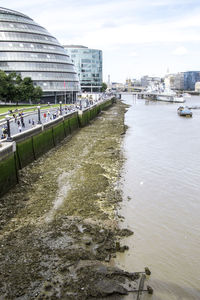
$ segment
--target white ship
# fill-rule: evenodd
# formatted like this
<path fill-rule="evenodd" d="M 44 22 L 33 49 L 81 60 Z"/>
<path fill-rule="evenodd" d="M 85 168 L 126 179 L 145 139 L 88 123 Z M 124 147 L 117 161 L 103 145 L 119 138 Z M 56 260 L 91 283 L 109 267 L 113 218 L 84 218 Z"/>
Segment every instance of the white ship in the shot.
<path fill-rule="evenodd" d="M 179 103 L 183 103 L 185 102 L 185 98 L 183 96 L 179 96 L 173 91 L 169 89 L 165 89 L 163 92 L 157 93 L 156 98 L 156 100 L 161 101 L 170 102 Z"/>
<path fill-rule="evenodd" d="M 153 96 L 155 100 L 160 101 L 170 102 L 179 103 L 184 103 L 185 101 L 185 97 L 183 96 L 178 96 L 176 92 L 168 88 L 163 88 L 165 87 L 161 84 L 158 86 L 149 86 L 146 92 L 147 95 L 151 95 Z"/>

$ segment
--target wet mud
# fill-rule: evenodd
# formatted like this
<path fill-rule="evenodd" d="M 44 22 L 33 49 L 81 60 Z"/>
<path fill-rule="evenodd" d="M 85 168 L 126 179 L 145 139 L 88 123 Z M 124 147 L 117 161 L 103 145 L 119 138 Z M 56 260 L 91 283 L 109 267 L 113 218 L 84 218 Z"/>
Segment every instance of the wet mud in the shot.
<path fill-rule="evenodd" d="M 121 102 L 117 102 L 113 107 L 103 112 L 92 122 L 86 127 L 78 131 L 58 146 L 20 172 L 20 184 L 0 199 L 0 299 L 103 299 L 101 298 L 112 299 L 113 295 L 125 295 L 136 288 L 137 273 L 130 273 L 110 266 L 109 262 L 117 251 L 127 251 L 128 247 L 120 245 L 120 238 L 133 234 L 128 229 L 119 229 L 118 224 L 120 218 L 117 214 L 117 208 L 122 200 L 121 192 L 118 185 L 123 158 L 121 151 L 121 142 L 126 129 L 124 125 L 124 115 L 127 107 Z"/>

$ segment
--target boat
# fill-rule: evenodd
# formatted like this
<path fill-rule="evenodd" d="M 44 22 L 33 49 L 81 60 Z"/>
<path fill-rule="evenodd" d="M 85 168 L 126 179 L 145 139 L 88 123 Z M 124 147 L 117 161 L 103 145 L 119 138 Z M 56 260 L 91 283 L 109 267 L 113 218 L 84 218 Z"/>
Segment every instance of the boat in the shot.
<path fill-rule="evenodd" d="M 161 83 L 159 86 L 152 86 L 154 85 L 149 86 L 145 93 L 147 97 L 153 98 L 153 100 L 169 102 L 176 103 L 183 103 L 185 102 L 185 98 L 181 95 L 177 95 L 177 93 L 169 88 L 164 87 Z"/>
<path fill-rule="evenodd" d="M 192 117 L 192 111 L 187 107 L 180 106 L 177 110 L 177 112 L 179 116 Z"/>
<path fill-rule="evenodd" d="M 178 103 L 184 103 L 185 101 L 185 97 L 181 96 L 175 96 L 173 100 L 173 102 Z"/>
<path fill-rule="evenodd" d="M 184 97 L 182 96 L 176 96 L 178 95 L 174 92 L 170 90 L 164 90 L 164 91 L 158 94 L 157 95 L 156 100 L 161 101 L 171 102 L 176 103 L 184 103 L 185 101 Z"/>

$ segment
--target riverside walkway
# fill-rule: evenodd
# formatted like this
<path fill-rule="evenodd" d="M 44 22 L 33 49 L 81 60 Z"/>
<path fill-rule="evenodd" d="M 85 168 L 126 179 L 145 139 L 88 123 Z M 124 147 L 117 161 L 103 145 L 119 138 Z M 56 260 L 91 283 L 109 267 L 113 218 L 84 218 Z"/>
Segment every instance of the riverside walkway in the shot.
<path fill-rule="evenodd" d="M 16 118 L 12 117 L 11 116 L 9 122 L 10 128 L 10 135 L 11 137 L 21 132 L 24 132 L 30 129 L 35 127 L 39 124 L 44 124 L 49 122 L 63 115 L 69 115 L 74 112 L 79 110 L 83 110 L 87 108 L 91 107 L 95 104 L 99 103 L 107 99 L 107 97 L 105 96 L 98 100 L 94 101 L 86 102 L 85 100 L 81 105 L 75 104 L 67 105 L 63 105 L 59 107 L 49 107 L 31 112 L 30 111 L 26 113 L 20 112 L 16 114 Z M 6 119 L 2 119 L 0 122 L 0 140 L 4 142 L 7 138 L 7 123 Z"/>
<path fill-rule="evenodd" d="M 58 108 L 53 108 L 43 109 L 39 112 L 40 116 L 40 120 L 39 122 L 38 111 L 31 112 L 24 114 L 17 115 L 15 119 L 13 116 L 10 120 L 10 128 L 11 136 L 16 134 L 20 132 L 23 132 L 31 128 L 33 128 L 38 124 L 42 123 L 41 124 L 49 122 L 54 119 L 55 119 L 59 116 L 72 113 L 73 112 L 77 110 L 78 108 L 74 106 L 71 106 L 67 108 L 62 108 L 61 110 Z M 0 126 L 1 134 L 3 134 L 4 130 L 7 129 L 7 123 L 4 118 L 1 123 Z"/>

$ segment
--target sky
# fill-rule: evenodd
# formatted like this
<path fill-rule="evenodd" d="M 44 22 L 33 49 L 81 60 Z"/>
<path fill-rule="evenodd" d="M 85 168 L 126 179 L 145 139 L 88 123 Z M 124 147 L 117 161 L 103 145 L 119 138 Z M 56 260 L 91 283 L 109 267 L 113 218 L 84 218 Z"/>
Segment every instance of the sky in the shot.
<path fill-rule="evenodd" d="M 200 70 L 200 0 L 86 0 L 0 0 L 0 6 L 11 9 L 16 10 L 29 16 L 40 25 L 44 27 L 62 44 L 84 45 L 90 48 L 99 49 L 103 50 L 103 77 L 105 82 L 107 82 L 109 74 L 112 82 L 124 82 L 128 78 L 139 78 L 144 75 L 157 76 L 163 76 L 168 72 L 173 73 L 194 70 Z"/>

